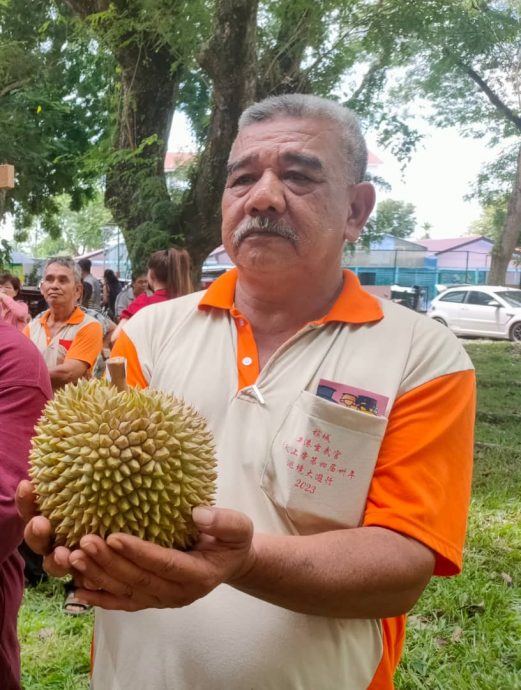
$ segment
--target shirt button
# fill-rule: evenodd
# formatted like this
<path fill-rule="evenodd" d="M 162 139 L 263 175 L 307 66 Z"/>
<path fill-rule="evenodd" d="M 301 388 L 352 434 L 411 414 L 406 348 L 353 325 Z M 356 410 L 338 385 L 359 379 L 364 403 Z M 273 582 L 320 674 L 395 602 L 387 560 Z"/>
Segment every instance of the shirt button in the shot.
<path fill-rule="evenodd" d="M 245 323 L 243 319 L 240 319 L 239 322 L 238 321 L 240 327 L 242 327 L 246 324 Z"/>
<path fill-rule="evenodd" d="M 250 366 L 252 364 L 253 360 L 251 357 L 247 356 L 243 358 L 242 359 L 242 364 L 246 366 Z"/>

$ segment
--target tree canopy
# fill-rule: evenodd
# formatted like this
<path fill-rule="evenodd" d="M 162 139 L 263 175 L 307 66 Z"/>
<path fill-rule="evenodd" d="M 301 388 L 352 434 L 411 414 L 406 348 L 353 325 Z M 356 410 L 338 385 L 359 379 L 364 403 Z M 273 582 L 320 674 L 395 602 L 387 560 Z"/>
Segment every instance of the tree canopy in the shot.
<path fill-rule="evenodd" d="M 419 139 L 408 118 L 411 103 L 421 94 L 430 104 L 432 121 L 439 126 L 457 124 L 465 134 L 515 142 L 505 153 L 515 165 L 520 131 L 519 107 L 520 15 L 519 1 L 379 0 L 296 0 L 291 3 L 273 0 L 33 0 L 1 0 L 0 5 L 0 48 L 4 57 L 0 70 L 0 160 L 16 164 L 19 184 L 7 201 L 20 229 L 27 226 L 30 216 L 40 214 L 50 233 L 58 234 L 56 196 L 66 191 L 75 210 L 93 197 L 97 179 L 104 180 L 106 203 L 125 238 L 131 256 L 137 264 L 153 250 L 175 242 L 186 244 L 197 266 L 219 242 L 219 206 L 229 148 L 235 135 L 239 113 L 257 98 L 285 92 L 309 92 L 336 97 L 359 113 L 366 125 L 378 131 L 380 143 L 407 160 Z M 200 145 L 186 192 L 172 197 L 166 186 L 163 165 L 174 110 L 186 112 Z M 516 173 L 506 182 L 510 204 L 496 254 L 505 258 L 518 221 L 521 211 Z"/>

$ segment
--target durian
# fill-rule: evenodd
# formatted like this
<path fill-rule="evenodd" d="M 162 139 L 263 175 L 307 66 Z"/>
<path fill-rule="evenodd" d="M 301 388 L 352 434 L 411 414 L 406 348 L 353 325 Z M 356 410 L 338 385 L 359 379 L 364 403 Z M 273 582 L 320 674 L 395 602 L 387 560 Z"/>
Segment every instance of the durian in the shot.
<path fill-rule="evenodd" d="M 54 529 L 56 545 L 77 546 L 83 535 L 94 533 L 104 538 L 114 532 L 124 532 L 164 546 L 186 548 L 193 544 L 198 534 L 190 514 L 194 506 L 213 503 L 216 476 L 213 438 L 204 419 L 190 406 L 170 395 L 151 389 L 120 390 L 104 380 L 85 380 L 61 388 L 46 406 L 37 426 L 30 453 L 30 472 L 40 512 L 49 519 Z"/>

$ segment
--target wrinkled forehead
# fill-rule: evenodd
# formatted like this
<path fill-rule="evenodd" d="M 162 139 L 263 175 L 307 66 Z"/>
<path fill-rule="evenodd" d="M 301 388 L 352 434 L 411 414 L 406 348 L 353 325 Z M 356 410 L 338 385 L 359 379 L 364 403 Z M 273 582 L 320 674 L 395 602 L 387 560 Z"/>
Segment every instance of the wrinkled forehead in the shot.
<path fill-rule="evenodd" d="M 308 150 L 325 157 L 338 154 L 341 135 L 340 129 L 337 123 L 327 119 L 317 118 L 280 116 L 278 117 L 246 125 L 239 132 L 232 146 L 229 161 L 232 162 L 239 157 L 253 153 L 261 153 L 265 150 Z"/>
<path fill-rule="evenodd" d="M 232 146 L 228 162 L 228 172 L 243 161 L 254 162 L 266 156 L 275 157 L 287 163 L 297 162 L 299 157 L 321 168 L 337 165 L 345 171 L 346 165 L 345 148 L 342 144 L 342 135 L 338 123 L 321 118 L 276 117 L 247 125 L 240 130 Z"/>

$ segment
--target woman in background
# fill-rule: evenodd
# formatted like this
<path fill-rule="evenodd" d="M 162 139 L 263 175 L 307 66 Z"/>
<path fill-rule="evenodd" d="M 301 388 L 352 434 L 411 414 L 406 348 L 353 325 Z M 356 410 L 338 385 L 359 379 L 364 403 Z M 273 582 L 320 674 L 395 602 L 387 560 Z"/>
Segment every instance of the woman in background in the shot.
<path fill-rule="evenodd" d="M 152 295 L 142 293 L 125 309 L 121 312 L 121 316 L 118 326 L 112 335 L 111 342 L 115 342 L 125 322 L 144 307 L 191 293 L 193 289 L 191 278 L 191 265 L 190 256 L 186 250 L 173 247 L 167 250 L 161 250 L 154 253 L 149 257 L 147 278 L 149 286 L 153 291 Z"/>
<path fill-rule="evenodd" d="M 30 319 L 28 311 L 28 306 L 22 301 L 17 300 L 21 288 L 21 284 L 18 277 L 7 272 L 0 274 L 0 317 L 5 321 L 19 330 L 23 330 L 24 327 Z"/>
<path fill-rule="evenodd" d="M 115 320 L 115 307 L 116 299 L 122 288 L 120 283 L 114 271 L 107 269 L 104 272 L 104 276 L 102 298 L 102 305 L 107 311 L 110 319 Z"/>

